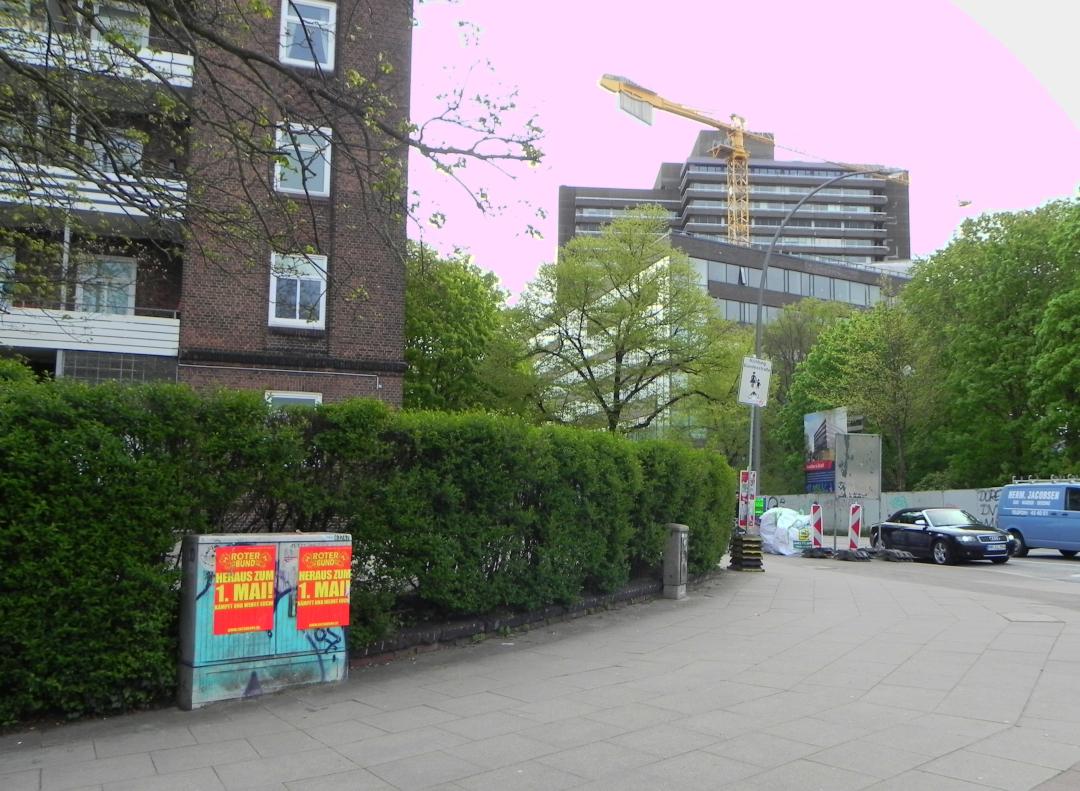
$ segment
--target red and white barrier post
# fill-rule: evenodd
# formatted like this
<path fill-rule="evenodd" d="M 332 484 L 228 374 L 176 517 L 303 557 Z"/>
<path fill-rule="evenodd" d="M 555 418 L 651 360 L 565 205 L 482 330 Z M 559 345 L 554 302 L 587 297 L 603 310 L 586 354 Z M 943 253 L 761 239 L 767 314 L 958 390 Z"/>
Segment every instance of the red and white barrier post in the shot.
<path fill-rule="evenodd" d="M 823 534 L 822 511 L 820 504 L 814 502 L 811 506 L 812 538 L 812 548 L 823 548 Z"/>
<path fill-rule="evenodd" d="M 852 551 L 858 549 L 860 537 L 862 520 L 862 506 L 856 502 L 850 505 L 849 526 L 849 547 Z"/>

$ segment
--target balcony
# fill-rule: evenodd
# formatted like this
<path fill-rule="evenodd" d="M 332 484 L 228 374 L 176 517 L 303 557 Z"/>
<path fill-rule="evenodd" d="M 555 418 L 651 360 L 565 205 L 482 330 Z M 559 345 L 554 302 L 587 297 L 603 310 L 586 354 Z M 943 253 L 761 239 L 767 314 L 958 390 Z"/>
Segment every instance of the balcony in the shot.
<path fill-rule="evenodd" d="M 179 331 L 180 323 L 176 311 L 138 309 L 140 313 L 148 313 L 153 315 L 125 315 L 83 312 L 73 310 L 11 307 L 0 313 L 0 347 L 38 349 L 90 351 L 177 357 L 178 353 Z"/>
<path fill-rule="evenodd" d="M 135 55 L 129 55 L 103 40 L 80 37 L 36 26 L 16 27 L 6 25 L 0 28 L 0 44 L 10 57 L 26 64 L 42 67 L 64 68 L 88 76 L 124 78 L 157 83 L 164 82 L 175 88 L 191 88 L 195 66 L 191 54 L 162 51 L 148 47 L 141 47 Z"/>
<path fill-rule="evenodd" d="M 100 213 L 136 218 L 152 217 L 177 221 L 182 219 L 182 208 L 186 195 L 186 184 L 184 180 L 132 176 L 104 172 L 94 180 L 81 179 L 75 172 L 65 168 L 0 159 L 0 203 L 30 205 L 41 208 Z"/>

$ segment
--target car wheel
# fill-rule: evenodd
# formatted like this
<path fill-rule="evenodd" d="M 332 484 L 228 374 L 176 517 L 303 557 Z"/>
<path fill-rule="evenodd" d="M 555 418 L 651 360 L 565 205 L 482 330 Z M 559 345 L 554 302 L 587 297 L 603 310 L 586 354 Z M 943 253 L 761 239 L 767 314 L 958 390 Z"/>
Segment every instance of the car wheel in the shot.
<path fill-rule="evenodd" d="M 990 558 L 991 562 L 998 565 L 1003 564 L 1007 562 L 1009 558 L 1007 557 L 1000 557 L 996 558 Z"/>
<path fill-rule="evenodd" d="M 1013 557 L 1018 557 L 1022 558 L 1027 556 L 1029 550 L 1021 534 L 1015 530 L 1008 531 L 1014 540 L 1016 547 L 1012 554 Z"/>
<path fill-rule="evenodd" d="M 1059 550 L 1061 555 L 1067 558 L 1074 558 L 1077 554 L 1077 550 Z"/>
<path fill-rule="evenodd" d="M 939 539 L 933 543 L 931 557 L 935 564 L 942 565 L 951 565 L 953 562 L 953 552 L 947 541 Z"/>

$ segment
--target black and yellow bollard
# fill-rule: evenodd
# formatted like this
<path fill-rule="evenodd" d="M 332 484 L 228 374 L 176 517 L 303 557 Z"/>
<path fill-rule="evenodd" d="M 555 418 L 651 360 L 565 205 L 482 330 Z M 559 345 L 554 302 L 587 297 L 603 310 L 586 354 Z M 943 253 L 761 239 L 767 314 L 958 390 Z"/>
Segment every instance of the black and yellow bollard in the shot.
<path fill-rule="evenodd" d="M 729 569 L 740 571 L 754 571 L 763 572 L 762 547 L 760 535 L 747 535 L 737 531 L 732 537 L 730 550 L 731 560 Z"/>

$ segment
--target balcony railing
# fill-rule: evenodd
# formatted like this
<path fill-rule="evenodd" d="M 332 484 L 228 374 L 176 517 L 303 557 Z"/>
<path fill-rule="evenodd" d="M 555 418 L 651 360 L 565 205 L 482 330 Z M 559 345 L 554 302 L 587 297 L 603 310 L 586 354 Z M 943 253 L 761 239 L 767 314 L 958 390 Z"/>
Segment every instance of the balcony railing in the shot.
<path fill-rule="evenodd" d="M 177 357 L 180 322 L 176 311 L 145 309 L 135 309 L 140 312 L 154 315 L 123 315 L 56 309 L 9 307 L 0 311 L 0 347 L 76 350 L 166 356 Z"/>
<path fill-rule="evenodd" d="M 88 75 L 113 77 L 165 83 L 178 88 L 191 88 L 194 67 L 192 55 L 142 47 L 134 57 L 125 53 L 105 41 L 58 33 L 45 27 L 13 27 L 9 25 L 0 26 L 0 44 L 9 56 L 29 65 L 62 68 Z"/>
<path fill-rule="evenodd" d="M 154 217 L 176 220 L 182 219 L 182 209 L 186 194 L 186 184 L 183 180 L 133 176 L 111 173 L 100 173 L 95 180 L 81 179 L 73 170 L 47 165 L 16 162 L 0 158 L 0 203 L 15 204 L 29 204 L 37 207 L 98 212 L 135 217 Z"/>

